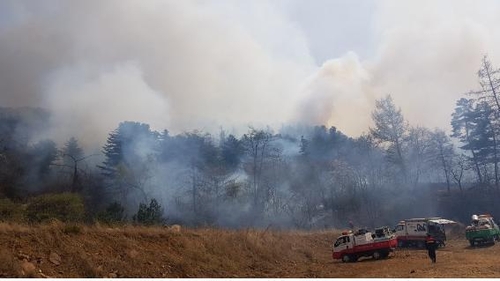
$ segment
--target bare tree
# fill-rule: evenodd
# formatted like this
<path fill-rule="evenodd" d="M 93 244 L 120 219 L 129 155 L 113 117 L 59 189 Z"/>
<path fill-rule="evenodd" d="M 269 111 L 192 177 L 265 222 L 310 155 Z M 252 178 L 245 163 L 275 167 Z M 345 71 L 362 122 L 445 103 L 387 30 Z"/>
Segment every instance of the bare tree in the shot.
<path fill-rule="evenodd" d="M 93 154 L 84 156 L 83 150 L 79 145 L 75 137 L 71 137 L 65 144 L 63 148 L 59 152 L 59 154 L 62 162 L 53 164 L 53 165 L 69 169 L 67 172 L 70 176 L 69 176 L 71 184 L 70 185 L 70 192 L 81 192 L 82 188 L 81 176 L 80 176 L 83 172 L 79 164 L 83 161 L 93 156 L 97 156 L 97 154 Z"/>
<path fill-rule="evenodd" d="M 440 166 L 444 174 L 447 186 L 447 191 L 450 192 L 451 180 L 452 164 L 454 153 L 453 145 L 450 139 L 443 130 L 437 129 L 431 133 L 431 140 L 432 148 L 434 151 L 433 155 L 435 155 L 434 159 L 437 165 Z"/>
<path fill-rule="evenodd" d="M 243 136 L 243 142 L 246 153 L 250 159 L 247 163 L 251 177 L 251 191 L 253 199 L 253 206 L 259 211 L 263 211 L 263 196 L 261 187 L 262 173 L 265 162 L 268 157 L 270 143 L 273 141 L 273 137 L 270 131 L 260 130 L 251 127 L 249 132 Z"/>
<path fill-rule="evenodd" d="M 408 148 L 408 167 L 409 175 L 414 187 L 416 187 L 421 180 L 424 175 L 432 170 L 431 166 L 433 158 L 433 153 L 431 143 L 431 132 L 427 128 L 419 127 L 410 127 L 407 144 Z"/>
<path fill-rule="evenodd" d="M 407 180 L 407 169 L 403 153 L 403 144 L 405 139 L 408 134 L 408 125 L 403 116 L 400 109 L 396 108 L 390 95 L 388 95 L 384 98 L 376 101 L 376 107 L 372 114 L 372 118 L 375 124 L 375 128 L 370 128 L 371 135 L 381 144 L 385 146 L 388 158 L 390 162 L 399 167 L 405 181 Z"/>
<path fill-rule="evenodd" d="M 477 73 L 481 90 L 472 91 L 468 94 L 477 96 L 478 100 L 483 100 L 485 101 L 500 114 L 500 69 L 494 69 L 492 66 L 490 61 L 486 55 L 482 59 L 481 67 Z"/>
<path fill-rule="evenodd" d="M 458 185 L 460 192 L 463 192 L 462 180 L 463 180 L 464 173 L 468 168 L 468 161 L 467 157 L 463 155 L 458 155 L 460 156 L 455 157 L 453 161 L 453 163 L 450 170 L 450 174 L 452 175 L 454 180 Z"/>

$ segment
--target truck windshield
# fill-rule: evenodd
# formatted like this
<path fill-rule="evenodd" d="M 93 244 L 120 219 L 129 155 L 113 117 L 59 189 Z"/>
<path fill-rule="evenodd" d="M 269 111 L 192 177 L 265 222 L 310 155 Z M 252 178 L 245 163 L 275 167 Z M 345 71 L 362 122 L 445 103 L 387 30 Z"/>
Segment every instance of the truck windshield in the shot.
<path fill-rule="evenodd" d="M 338 247 L 343 241 L 343 239 L 342 238 L 338 238 L 334 245 L 334 247 Z"/>
<path fill-rule="evenodd" d="M 346 243 L 350 241 L 349 236 L 346 236 L 338 238 L 334 245 L 334 247 L 337 247 L 342 244 Z"/>

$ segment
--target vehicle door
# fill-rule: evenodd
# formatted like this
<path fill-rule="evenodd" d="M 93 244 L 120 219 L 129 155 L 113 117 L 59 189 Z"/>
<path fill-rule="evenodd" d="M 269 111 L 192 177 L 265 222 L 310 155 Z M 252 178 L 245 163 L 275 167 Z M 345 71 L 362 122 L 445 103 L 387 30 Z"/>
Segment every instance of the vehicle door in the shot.
<path fill-rule="evenodd" d="M 352 242 L 350 236 L 343 236 L 338 238 L 334 245 L 334 252 L 339 252 L 352 248 Z"/>
<path fill-rule="evenodd" d="M 394 231 L 396 235 L 402 237 L 407 235 L 405 227 L 405 225 L 400 223 L 401 224 L 399 224 L 395 227 Z"/>

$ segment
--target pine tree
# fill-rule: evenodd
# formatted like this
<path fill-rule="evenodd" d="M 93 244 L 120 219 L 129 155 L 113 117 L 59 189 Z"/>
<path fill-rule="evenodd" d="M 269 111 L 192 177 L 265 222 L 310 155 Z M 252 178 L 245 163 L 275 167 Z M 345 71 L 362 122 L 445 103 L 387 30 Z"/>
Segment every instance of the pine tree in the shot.
<path fill-rule="evenodd" d="M 149 125 L 130 121 L 120 123 L 118 128 L 109 134 L 107 141 L 103 148 L 105 159 L 102 164 L 98 166 L 106 180 L 108 192 L 121 196 L 125 201 L 132 191 L 139 192 L 144 201 L 148 196 L 146 190 L 147 183 L 151 176 L 150 171 L 158 153 L 159 134 L 150 130 Z"/>

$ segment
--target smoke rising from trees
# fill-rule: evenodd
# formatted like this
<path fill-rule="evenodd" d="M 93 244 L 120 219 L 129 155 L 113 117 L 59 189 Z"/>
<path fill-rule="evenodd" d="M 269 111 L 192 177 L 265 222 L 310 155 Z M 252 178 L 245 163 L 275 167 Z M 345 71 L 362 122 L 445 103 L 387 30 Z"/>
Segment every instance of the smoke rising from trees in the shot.
<path fill-rule="evenodd" d="M 496 151 L 496 123 L 487 123 L 484 116 L 494 116 L 487 104 L 470 102 L 471 115 L 465 110 L 454 115 L 475 121 L 473 141 L 460 131 L 453 132 L 465 142 L 463 155 L 455 155 L 446 133 L 455 104 L 465 93 L 478 86 L 474 72 L 480 66 L 483 55 L 488 53 L 493 65 L 498 65 L 498 5 L 490 2 L 478 7 L 467 1 L 413 2 L 380 1 L 373 12 L 373 35 L 376 45 L 368 57 L 349 50 L 329 60 L 319 62 L 309 45 L 312 40 L 290 8 L 298 8 L 306 2 L 162 1 L 138 1 L 121 0 L 72 2 L 49 0 L 41 6 L 30 1 L 7 1 L 0 2 L 0 15 L 7 14 L 0 22 L 0 101 L 4 107 L 32 106 L 46 109 L 50 123 L 27 133 L 22 118 L 5 115 L 2 132 L 13 139 L 0 139 L 2 193 L 16 199 L 25 191 L 41 190 L 52 191 L 83 188 L 82 193 L 107 203 L 114 197 L 125 205 L 130 216 L 138 204 L 157 198 L 171 217 L 193 224 L 237 225 L 241 222 L 256 225 L 275 220 L 288 226 L 307 227 L 318 226 L 327 218 L 335 218 L 336 223 L 350 214 L 365 222 L 389 223 L 395 216 L 388 207 L 406 210 L 405 215 L 433 215 L 439 210 L 425 190 L 444 183 L 450 193 L 456 183 L 461 191 L 477 182 L 479 186 L 499 185 L 497 162 L 489 152 Z M 85 149 L 83 158 L 102 148 L 104 154 L 78 163 L 57 155 L 57 150 L 72 137 Z M 396 138 L 391 138 L 385 114 L 402 121 Z M 455 201 L 449 201 L 449 209 L 456 209 Z M 395 200 L 380 208 L 388 197 Z M 426 206 L 420 214 L 416 206 Z"/>
<path fill-rule="evenodd" d="M 473 87 L 476 80 L 469 75 L 469 70 L 477 68 L 479 59 L 487 52 L 494 62 L 499 58 L 495 47 L 500 39 L 493 28 L 498 25 L 498 3 L 487 2 L 480 5 L 467 1 L 438 1 L 410 2 L 378 1 L 372 14 L 373 28 L 369 32 L 376 45 L 370 53 L 375 55 L 362 57 L 352 52 L 324 62 L 317 66 L 309 45 L 320 40 L 305 34 L 305 20 L 290 11 L 307 4 L 296 1 L 282 2 L 253 1 L 249 3 L 229 1 L 204 2 L 192 1 L 86 1 L 80 3 L 50 0 L 42 5 L 28 1 L 2 1 L 2 15 L 6 14 L 0 25 L 0 73 L 1 101 L 3 106 L 42 106 L 54 113 L 57 131 L 53 132 L 62 141 L 73 135 L 86 144 L 99 144 L 122 119 L 146 122 L 155 128 L 167 127 L 175 132 L 200 128 L 214 133 L 221 126 L 242 133 L 248 125 L 270 125 L 277 128 L 288 122 L 334 125 L 351 136 L 367 132 L 370 123 L 369 113 L 375 100 L 389 93 L 405 112 L 409 121 L 424 126 L 446 128 L 457 95 Z M 335 9 L 334 4 L 324 3 L 324 9 Z M 328 26 L 317 26 L 325 30 L 324 38 L 328 38 Z M 80 132 L 70 129 L 68 123 L 74 128 L 83 128 Z M 103 116 L 94 112 L 107 112 Z"/>
<path fill-rule="evenodd" d="M 241 128 L 251 123 L 278 125 L 287 121 L 293 100 L 305 75 L 309 56 L 306 49 L 287 54 L 278 51 L 285 45 L 291 51 L 295 46 L 306 45 L 299 32 L 287 26 L 268 3 L 249 4 L 254 8 L 253 15 L 265 16 L 268 34 L 253 34 L 254 30 L 227 13 L 219 14 L 210 3 L 203 4 L 193 1 L 147 1 L 140 3 L 133 1 L 92 1 L 72 4 L 62 1 L 48 1 L 55 9 L 41 13 L 28 13 L 22 21 L 6 26 L 1 35 L 3 65 L 11 66 L 1 71 L 9 74 L 2 77 L 5 106 L 41 105 L 55 111 L 57 120 L 67 120 L 75 127 L 86 128 L 83 138 L 94 128 L 102 143 L 105 137 L 103 133 L 113 129 L 123 119 L 146 121 L 157 128 L 166 127 L 176 132 L 198 128 L 217 130 L 220 126 Z M 238 4 L 227 4 L 237 12 L 242 12 Z M 97 111 L 107 115 L 93 114 Z"/>

